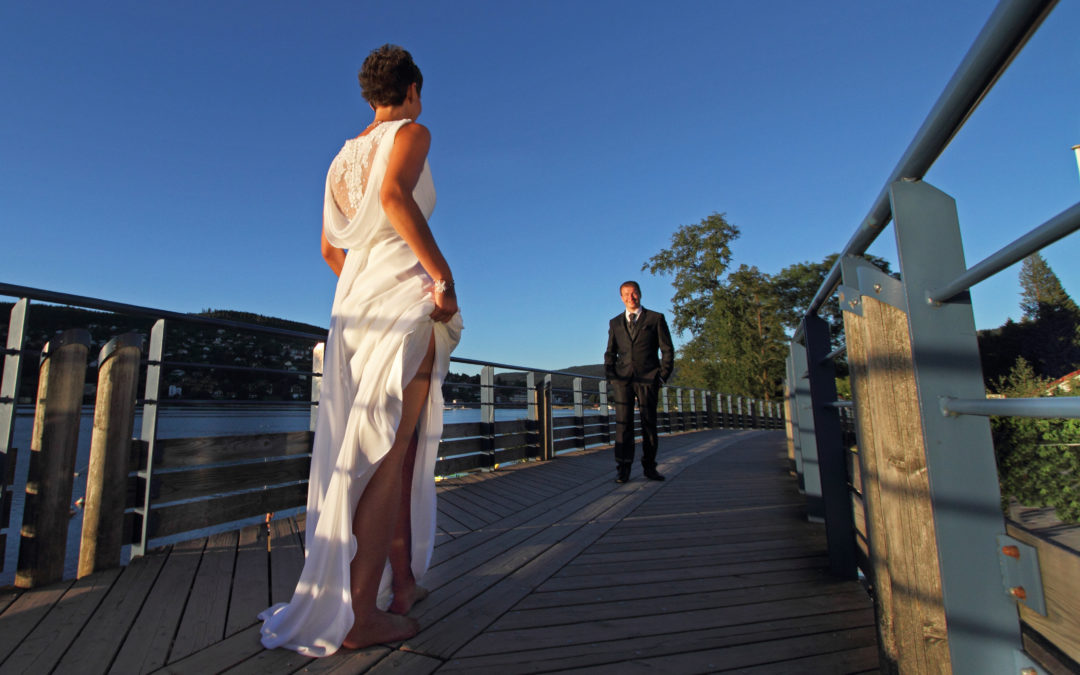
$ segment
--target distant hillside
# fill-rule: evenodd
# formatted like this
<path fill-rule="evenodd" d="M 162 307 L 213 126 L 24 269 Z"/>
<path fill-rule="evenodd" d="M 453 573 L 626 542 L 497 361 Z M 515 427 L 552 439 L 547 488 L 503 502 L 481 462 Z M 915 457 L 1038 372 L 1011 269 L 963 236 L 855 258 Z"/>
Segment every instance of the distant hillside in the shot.
<path fill-rule="evenodd" d="M 243 322 L 296 331 L 320 334 L 325 334 L 329 332 L 327 328 L 275 317 L 270 317 L 252 313 L 232 310 L 221 310 L 205 309 L 197 314 L 197 316 Z"/>
<path fill-rule="evenodd" d="M 160 394 L 162 398 L 237 400 L 305 400 L 310 397 L 310 377 L 299 373 L 311 370 L 311 349 L 318 340 L 277 336 L 263 333 L 172 320 L 167 322 L 164 355 L 166 366 Z M 154 319 L 62 306 L 31 303 L 24 349 L 29 358 L 25 359 L 19 395 L 20 402 L 30 402 L 37 387 L 37 359 L 33 358 L 55 334 L 69 329 L 82 328 L 91 334 L 91 345 L 88 361 L 94 364 L 102 346 L 112 338 L 130 332 L 149 337 Z M 272 327 L 322 336 L 327 332 L 325 328 L 288 320 L 229 310 L 205 310 L 195 315 Z M 8 322 L 12 303 L 0 303 L 0 337 L 6 345 Z M 86 403 L 92 399 L 96 386 L 96 373 L 91 369 L 87 374 Z M 286 372 L 237 372 L 239 366 Z"/>
<path fill-rule="evenodd" d="M 279 336 L 229 327 L 220 327 L 174 320 L 167 322 L 164 355 L 165 365 L 160 393 L 161 399 L 248 401 L 309 400 L 310 393 L 311 349 L 328 332 L 323 327 L 240 311 L 206 309 L 195 316 L 266 326 L 316 335 L 319 339 Z M 103 345 L 114 337 L 133 331 L 149 338 L 154 319 L 69 307 L 31 303 L 22 380 L 18 397 L 21 404 L 31 402 L 37 387 L 37 356 L 47 341 L 59 332 L 73 328 L 85 328 L 92 335 L 88 360 L 93 367 Z M 480 400 L 479 376 L 450 372 L 444 386 L 445 398 L 461 403 L 474 403 Z M 526 371 L 497 373 L 496 382 L 503 387 L 525 387 Z M 603 363 L 567 367 L 560 371 L 590 377 L 604 377 Z M 92 366 L 87 373 L 84 403 L 92 402 L 96 388 L 96 372 Z M 6 345 L 7 320 L 12 304 L 0 303 L 0 337 Z M 554 375 L 553 388 L 568 391 L 573 385 L 573 375 Z M 524 394 L 501 388 L 495 395 L 501 401 L 509 401 Z M 586 381 L 585 390 L 596 390 L 595 382 Z M 537 371 L 537 383 L 542 382 L 545 373 Z M 561 392 L 556 398 L 563 400 L 567 395 Z M 145 391 L 142 381 L 138 390 Z"/>

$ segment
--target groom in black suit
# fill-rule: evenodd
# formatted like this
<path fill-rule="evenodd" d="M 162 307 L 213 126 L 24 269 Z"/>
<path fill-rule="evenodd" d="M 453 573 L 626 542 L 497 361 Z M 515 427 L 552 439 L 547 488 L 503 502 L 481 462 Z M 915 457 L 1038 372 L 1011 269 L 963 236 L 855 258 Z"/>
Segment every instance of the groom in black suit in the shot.
<path fill-rule="evenodd" d="M 616 483 L 628 482 L 635 451 L 634 432 L 634 402 L 636 397 L 640 412 L 643 452 L 641 461 L 645 478 L 661 481 L 665 478 L 656 471 L 657 435 L 657 404 L 659 388 L 671 374 L 674 364 L 674 351 L 670 334 L 664 315 L 644 308 L 640 305 L 641 292 L 637 281 L 627 281 L 620 286 L 620 294 L 626 310 L 610 320 L 605 361 L 605 373 L 612 386 L 616 412 L 616 437 L 614 449 L 617 466 Z"/>

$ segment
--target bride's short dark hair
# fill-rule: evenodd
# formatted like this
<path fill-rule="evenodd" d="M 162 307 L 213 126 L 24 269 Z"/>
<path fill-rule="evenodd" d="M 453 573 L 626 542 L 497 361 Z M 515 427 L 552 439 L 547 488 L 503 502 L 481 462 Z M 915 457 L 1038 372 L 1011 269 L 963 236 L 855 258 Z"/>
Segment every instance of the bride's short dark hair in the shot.
<path fill-rule="evenodd" d="M 404 102 L 410 85 L 416 82 L 418 94 L 422 86 L 423 77 L 408 51 L 397 45 L 386 44 L 370 52 L 359 71 L 359 80 L 364 98 L 373 106 L 396 106 Z"/>

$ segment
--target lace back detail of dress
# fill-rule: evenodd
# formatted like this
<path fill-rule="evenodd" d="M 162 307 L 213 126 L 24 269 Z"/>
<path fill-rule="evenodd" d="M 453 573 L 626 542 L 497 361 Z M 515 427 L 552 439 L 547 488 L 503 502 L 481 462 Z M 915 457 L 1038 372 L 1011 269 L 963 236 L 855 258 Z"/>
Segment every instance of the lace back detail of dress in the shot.
<path fill-rule="evenodd" d="M 352 219 L 358 210 L 367 185 L 372 163 L 386 130 L 395 125 L 383 122 L 365 135 L 347 140 L 333 162 L 331 169 L 331 187 L 336 203 L 347 218 Z"/>

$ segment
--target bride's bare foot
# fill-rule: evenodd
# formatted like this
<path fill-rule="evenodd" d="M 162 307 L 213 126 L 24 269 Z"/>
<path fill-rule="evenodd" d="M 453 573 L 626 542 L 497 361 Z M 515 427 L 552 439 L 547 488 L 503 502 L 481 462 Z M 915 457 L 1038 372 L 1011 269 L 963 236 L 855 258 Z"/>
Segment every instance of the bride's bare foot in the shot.
<path fill-rule="evenodd" d="M 377 644 L 401 641 L 415 636 L 419 630 L 419 623 L 414 619 L 408 617 L 396 615 L 381 611 L 377 611 L 366 620 L 355 623 L 343 641 L 342 647 L 349 649 L 359 649 Z"/>
<path fill-rule="evenodd" d="M 414 605 L 422 601 L 428 596 L 429 592 L 426 588 L 414 584 L 410 590 L 403 591 L 394 593 L 393 599 L 387 611 L 393 614 L 404 615 L 408 613 Z"/>

